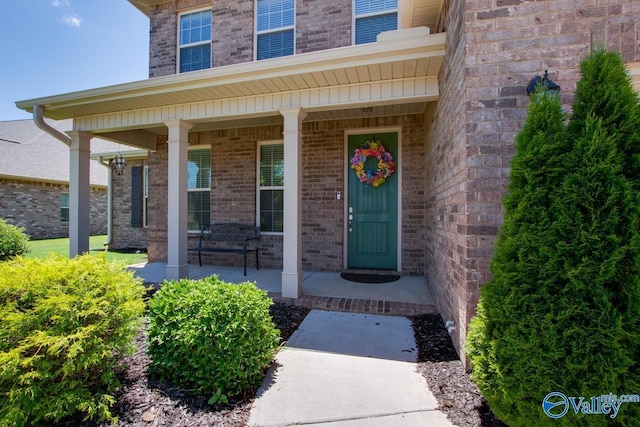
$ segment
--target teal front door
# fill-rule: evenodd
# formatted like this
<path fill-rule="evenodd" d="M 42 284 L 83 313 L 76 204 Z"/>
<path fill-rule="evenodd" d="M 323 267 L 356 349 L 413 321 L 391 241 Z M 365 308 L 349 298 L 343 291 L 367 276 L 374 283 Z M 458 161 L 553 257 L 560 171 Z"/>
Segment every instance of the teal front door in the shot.
<path fill-rule="evenodd" d="M 348 135 L 348 208 L 347 212 L 348 268 L 377 269 L 397 270 L 398 236 L 398 137 L 397 133 L 375 133 L 377 134 Z M 387 152 L 391 153 L 396 164 L 396 171 L 381 184 L 376 186 L 362 182 L 351 167 L 351 161 L 355 150 L 374 138 L 382 144 Z M 373 156 L 368 156 L 363 169 L 375 175 L 378 170 L 378 159 Z"/>

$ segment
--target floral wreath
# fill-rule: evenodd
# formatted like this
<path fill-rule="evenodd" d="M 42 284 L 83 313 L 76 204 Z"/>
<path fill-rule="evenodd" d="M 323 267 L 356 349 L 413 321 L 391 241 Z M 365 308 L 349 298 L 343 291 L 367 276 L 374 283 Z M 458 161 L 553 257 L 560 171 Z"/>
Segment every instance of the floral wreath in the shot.
<path fill-rule="evenodd" d="M 359 148 L 356 148 L 353 156 L 350 161 L 351 168 L 355 170 L 356 175 L 360 182 L 377 187 L 384 183 L 395 171 L 395 163 L 391 154 L 387 152 L 381 142 L 374 139 L 366 142 Z M 374 157 L 378 159 L 377 169 L 375 172 L 371 170 L 365 170 L 365 163 L 368 157 Z"/>

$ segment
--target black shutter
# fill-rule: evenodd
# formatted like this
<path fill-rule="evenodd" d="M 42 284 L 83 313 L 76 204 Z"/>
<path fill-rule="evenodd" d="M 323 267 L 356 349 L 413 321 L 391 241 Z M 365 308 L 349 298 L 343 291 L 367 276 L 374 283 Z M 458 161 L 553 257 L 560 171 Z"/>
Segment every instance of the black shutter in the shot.
<path fill-rule="evenodd" d="M 143 227 L 143 177 L 142 173 L 143 167 L 139 166 L 135 166 L 131 168 L 131 227 L 138 228 Z"/>

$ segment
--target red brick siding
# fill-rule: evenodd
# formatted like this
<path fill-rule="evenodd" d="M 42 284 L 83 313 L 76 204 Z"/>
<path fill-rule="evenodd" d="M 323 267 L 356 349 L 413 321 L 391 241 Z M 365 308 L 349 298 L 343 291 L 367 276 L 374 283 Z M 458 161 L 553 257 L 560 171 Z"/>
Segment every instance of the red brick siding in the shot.
<path fill-rule="evenodd" d="M 212 66 L 216 67 L 238 63 L 249 62 L 253 60 L 254 19 L 254 0 L 214 1 L 213 13 Z"/>
<path fill-rule="evenodd" d="M 149 152 L 148 158 L 149 172 L 149 197 L 148 206 L 149 210 L 148 217 L 147 240 L 148 262 L 167 262 L 167 226 L 168 204 L 168 148 L 165 137 L 158 137 L 156 152 Z"/>
<path fill-rule="evenodd" d="M 112 230 L 111 243 L 110 247 L 114 249 L 141 248 L 147 248 L 146 228 L 142 227 L 131 227 L 131 168 L 135 166 L 144 166 L 145 161 L 141 160 L 127 160 L 127 164 L 123 175 L 117 175 L 113 174 L 112 179 L 113 184 L 112 195 Z"/>
<path fill-rule="evenodd" d="M 296 53 L 301 53 L 317 51 L 351 45 L 352 41 L 351 27 L 352 23 L 352 8 L 353 0 L 297 0 L 296 5 Z"/>
<path fill-rule="evenodd" d="M 344 219 L 345 199 L 336 200 L 336 191 L 344 192 L 344 174 L 346 158 L 344 144 L 345 130 L 378 127 L 402 127 L 402 158 L 403 188 L 402 269 L 404 274 L 423 274 L 423 255 L 424 193 L 421 187 L 424 171 L 424 121 L 421 115 L 404 116 L 309 123 L 303 123 L 303 151 L 302 170 L 303 176 L 302 207 L 303 269 L 313 271 L 339 271 L 343 269 Z M 256 217 L 256 158 L 258 141 L 282 140 L 282 125 L 195 133 L 189 136 L 190 145 L 210 145 L 212 152 L 212 204 L 211 221 L 254 222 Z M 149 157 L 150 173 L 150 225 L 148 231 L 149 261 L 166 261 L 166 144 L 162 143 Z M 282 268 L 282 235 L 263 235 L 261 245 L 260 263 L 263 268 Z M 219 254 L 206 254 L 202 262 L 241 265 L 243 259 L 238 255 Z M 190 254 L 190 262 L 197 263 L 195 254 Z M 190 245 L 195 244 L 195 235 L 191 235 Z M 249 256 L 249 265 L 253 266 L 253 258 Z"/>
<path fill-rule="evenodd" d="M 17 180 L 4 179 L 0 181 L 0 218 L 4 219 L 10 224 L 25 228 L 26 233 L 33 239 L 42 239 L 68 237 L 69 233 L 69 224 L 61 221 L 61 208 L 60 202 L 61 194 L 70 192 L 68 185 Z M 90 235 L 107 234 L 107 188 L 91 187 L 90 192 Z"/>
<path fill-rule="evenodd" d="M 191 9 L 206 7 L 212 7 L 212 67 L 216 67 L 253 61 L 254 51 L 255 0 L 180 0 L 152 7 L 150 19 L 149 77 L 154 77 L 175 74 L 177 65 L 177 17 L 179 13 Z M 296 0 L 296 53 L 303 53 L 351 45 L 352 37 L 351 33 L 352 19 L 352 0 Z"/>
<path fill-rule="evenodd" d="M 425 273 L 439 310 L 445 320 L 454 320 L 459 323 L 458 315 L 460 301 L 466 301 L 466 263 L 462 251 L 466 244 L 466 236 L 462 235 L 460 228 L 466 224 L 466 156 L 465 71 L 466 37 L 464 23 L 464 4 L 452 0 L 446 25 L 447 29 L 447 48 L 444 62 L 440 72 L 440 97 L 435 112 L 431 105 L 425 113 L 425 127 L 433 121 L 430 137 L 426 138 L 425 197 Z M 459 337 L 453 336 L 454 343 L 459 345 Z"/>
<path fill-rule="evenodd" d="M 495 239 L 502 222 L 501 200 L 505 191 L 514 139 L 524 121 L 529 100 L 524 89 L 531 79 L 548 69 L 553 80 L 562 86 L 562 98 L 568 110 L 579 75 L 578 64 L 591 48 L 601 43 L 620 52 L 627 61 L 639 60 L 640 1 L 611 0 L 604 3 L 593 0 L 556 0 L 543 2 L 520 0 L 469 0 L 465 2 L 452 2 L 447 19 L 447 52 L 440 76 L 440 98 L 429 145 L 427 186 L 427 274 L 443 317 L 455 321 L 457 326 L 453 341 L 463 353 L 467 323 L 474 314 L 480 287 L 490 279 L 489 264 Z"/>

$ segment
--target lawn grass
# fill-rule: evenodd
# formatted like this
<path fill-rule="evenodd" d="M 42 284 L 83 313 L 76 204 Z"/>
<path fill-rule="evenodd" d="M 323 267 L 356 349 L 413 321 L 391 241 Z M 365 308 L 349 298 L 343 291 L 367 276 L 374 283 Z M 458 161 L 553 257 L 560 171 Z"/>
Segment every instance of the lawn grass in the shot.
<path fill-rule="evenodd" d="M 69 238 L 59 238 L 55 239 L 35 240 L 29 241 L 29 245 L 30 251 L 24 256 L 28 258 L 36 258 L 43 259 L 52 253 L 59 254 L 65 256 L 69 256 Z M 146 253 L 121 253 L 107 250 L 106 255 L 108 261 L 120 261 L 128 265 L 146 262 L 147 258 Z M 107 235 L 98 235 L 94 236 L 90 236 L 89 246 L 91 255 L 98 255 L 105 252 L 105 248 L 104 244 L 107 240 Z"/>

